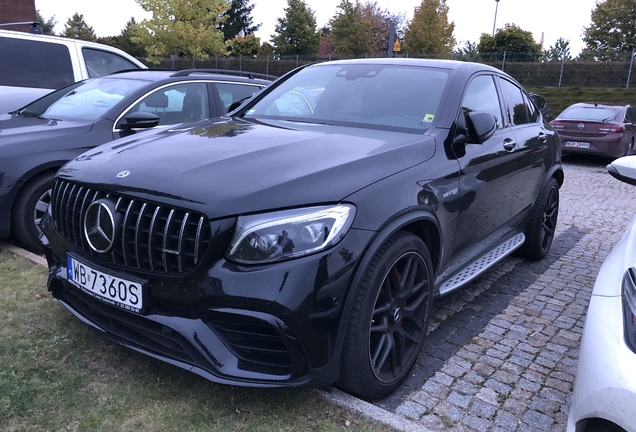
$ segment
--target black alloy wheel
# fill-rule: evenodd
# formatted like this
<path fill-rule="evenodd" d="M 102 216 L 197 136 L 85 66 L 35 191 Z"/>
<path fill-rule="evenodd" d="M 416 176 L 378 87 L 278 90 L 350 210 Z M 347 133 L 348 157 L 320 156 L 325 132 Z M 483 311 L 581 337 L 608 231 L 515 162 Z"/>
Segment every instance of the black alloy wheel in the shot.
<path fill-rule="evenodd" d="M 526 231 L 526 239 L 522 249 L 522 254 L 528 258 L 538 260 L 544 258 L 549 252 L 555 234 L 558 216 L 559 200 L 559 190 L 557 180 L 552 177 L 543 189 L 531 214 L 530 222 Z"/>
<path fill-rule="evenodd" d="M 340 384 L 348 391 L 365 399 L 375 399 L 387 396 L 397 388 L 408 375 L 419 355 L 426 335 L 431 314 L 433 295 L 433 272 L 430 256 L 425 244 L 418 236 L 404 232 L 397 232 L 378 251 L 365 272 L 362 282 L 355 293 L 356 297 L 343 350 L 343 370 Z"/>
<path fill-rule="evenodd" d="M 13 205 L 11 223 L 11 231 L 14 237 L 24 246 L 33 251 L 41 252 L 44 247 L 39 238 L 41 231 L 39 224 L 41 219 L 46 212 L 50 203 L 53 180 L 55 172 L 49 172 L 40 175 L 27 182 L 20 191 Z"/>

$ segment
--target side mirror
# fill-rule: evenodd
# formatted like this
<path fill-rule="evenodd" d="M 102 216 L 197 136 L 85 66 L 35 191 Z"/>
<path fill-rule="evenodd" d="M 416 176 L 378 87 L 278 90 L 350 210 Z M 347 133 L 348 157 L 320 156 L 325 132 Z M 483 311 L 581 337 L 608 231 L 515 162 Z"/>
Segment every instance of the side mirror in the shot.
<path fill-rule="evenodd" d="M 636 155 L 632 155 L 619 158 L 615 160 L 606 167 L 607 171 L 615 178 L 623 182 L 636 186 Z"/>
<path fill-rule="evenodd" d="M 140 112 L 142 111 L 132 113 L 125 117 L 125 122 L 120 124 L 120 128 L 125 130 L 138 129 L 146 129 L 156 127 L 160 122 L 160 118 L 156 114 L 148 112 Z"/>
<path fill-rule="evenodd" d="M 457 123 L 457 134 L 453 144 L 482 144 L 490 138 L 496 132 L 496 122 L 494 116 L 490 113 L 479 111 L 472 111 L 460 116 L 459 120 Z"/>
<path fill-rule="evenodd" d="M 230 113 L 238 108 L 246 101 L 252 97 L 250 96 L 237 100 L 233 101 L 229 107 L 228 108 L 228 113 Z"/>

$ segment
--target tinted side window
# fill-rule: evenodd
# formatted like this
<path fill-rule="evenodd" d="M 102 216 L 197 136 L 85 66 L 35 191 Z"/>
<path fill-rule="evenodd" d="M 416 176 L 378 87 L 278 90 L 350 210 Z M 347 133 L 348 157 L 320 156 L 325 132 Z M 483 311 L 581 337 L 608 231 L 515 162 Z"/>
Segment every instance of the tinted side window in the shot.
<path fill-rule="evenodd" d="M 112 73 L 122 70 L 133 69 L 140 69 L 137 65 L 118 55 L 110 52 L 87 48 L 82 49 L 89 77 L 93 78 L 111 74 Z"/>
<path fill-rule="evenodd" d="M 27 87 L 49 89 L 57 89 L 75 82 L 69 50 L 65 45 L 41 41 L 24 40 L 11 38 L 0 38 L 0 57 L 1 61 L 0 72 L 0 85 L 6 86 Z"/>
<path fill-rule="evenodd" d="M 530 123 L 534 123 L 538 122 L 539 116 L 538 110 L 534 103 L 533 103 L 525 93 L 522 93 L 528 112 L 528 118 Z"/>
<path fill-rule="evenodd" d="M 630 123 L 636 123 L 636 109 L 632 107 L 629 107 L 626 114 L 626 120 Z"/>
<path fill-rule="evenodd" d="M 251 97 L 263 88 L 260 86 L 248 84 L 228 83 L 216 83 L 216 84 L 222 104 L 222 110 L 224 114 L 227 114 L 229 106 L 235 101 L 236 101 Z"/>
<path fill-rule="evenodd" d="M 520 125 L 530 123 L 530 120 L 528 112 L 528 108 L 523 96 L 521 89 L 511 82 L 504 79 L 500 80 L 503 95 L 507 106 L 506 113 L 506 120 L 509 124 L 516 125 Z"/>
<path fill-rule="evenodd" d="M 501 109 L 498 94 L 492 76 L 488 75 L 483 75 L 477 77 L 471 81 L 465 94 L 462 103 L 462 108 L 465 113 L 476 111 L 484 111 L 492 114 L 495 119 L 498 128 L 503 127 Z"/>
<path fill-rule="evenodd" d="M 156 114 L 160 119 L 159 125 L 170 125 L 187 122 L 202 120 L 210 117 L 208 92 L 206 83 L 182 83 L 162 88 L 149 94 L 131 108 L 126 114 L 139 111 L 146 112 L 150 112 Z M 126 122 L 123 118 L 120 122 Z"/>

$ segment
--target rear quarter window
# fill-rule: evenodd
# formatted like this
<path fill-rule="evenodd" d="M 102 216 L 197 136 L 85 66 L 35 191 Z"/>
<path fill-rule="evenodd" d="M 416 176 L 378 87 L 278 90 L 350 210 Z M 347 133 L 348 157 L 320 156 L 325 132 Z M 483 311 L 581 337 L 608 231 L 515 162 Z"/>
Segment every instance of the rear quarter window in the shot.
<path fill-rule="evenodd" d="M 70 54 L 68 49 L 65 45 L 41 41 L 26 40 L 0 37 L 0 58 L 3 59 L 0 69 L 0 85 L 7 86 L 55 89 L 74 83 L 74 77 Z"/>

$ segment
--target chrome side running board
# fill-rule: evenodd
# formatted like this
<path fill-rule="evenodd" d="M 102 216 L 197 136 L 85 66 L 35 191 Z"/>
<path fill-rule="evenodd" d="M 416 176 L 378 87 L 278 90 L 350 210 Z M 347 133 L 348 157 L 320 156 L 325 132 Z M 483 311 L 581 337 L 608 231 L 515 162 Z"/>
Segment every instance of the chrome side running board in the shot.
<path fill-rule="evenodd" d="M 447 280 L 440 288 L 440 295 L 445 295 L 467 283 L 475 278 L 520 247 L 525 242 L 525 235 L 521 232 L 490 251 L 485 255 L 480 257 L 461 269 Z"/>

